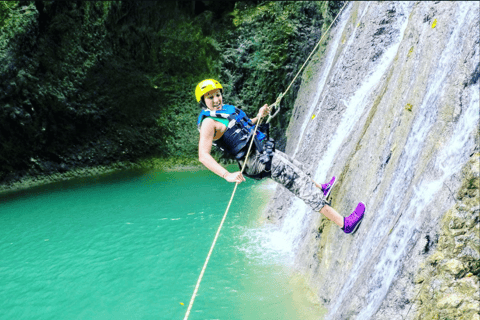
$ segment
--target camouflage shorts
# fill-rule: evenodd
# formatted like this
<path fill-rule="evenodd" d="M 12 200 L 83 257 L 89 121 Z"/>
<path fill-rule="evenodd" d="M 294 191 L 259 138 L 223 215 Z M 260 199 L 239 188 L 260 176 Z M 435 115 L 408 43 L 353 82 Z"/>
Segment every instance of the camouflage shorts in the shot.
<path fill-rule="evenodd" d="M 277 150 L 275 150 L 272 160 L 270 178 L 284 186 L 296 196 L 302 200 L 314 210 L 318 211 L 326 204 L 323 193 L 314 183 L 309 173 L 305 171 L 304 167 L 301 163 L 282 152 Z M 259 162 L 256 154 L 247 160 L 245 171 L 246 176 L 251 175 L 261 172 L 265 169 L 265 165 Z"/>

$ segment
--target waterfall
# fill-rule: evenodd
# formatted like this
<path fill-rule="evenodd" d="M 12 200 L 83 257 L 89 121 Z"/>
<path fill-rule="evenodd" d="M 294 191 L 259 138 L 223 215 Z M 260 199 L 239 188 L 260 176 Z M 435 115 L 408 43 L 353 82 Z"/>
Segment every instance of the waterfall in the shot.
<path fill-rule="evenodd" d="M 341 101 L 347 107 L 338 126 L 334 136 L 329 142 L 329 146 L 326 152 L 319 162 L 314 178 L 315 181 L 325 181 L 327 177 L 327 171 L 331 166 L 336 155 L 343 142 L 350 133 L 359 119 L 366 106 L 366 100 L 371 95 L 372 91 L 378 84 L 392 62 L 396 54 L 404 33 L 408 20 L 406 16 L 408 12 L 405 12 L 404 19 L 399 21 L 400 25 L 398 28 L 400 33 L 395 42 L 385 52 L 381 60 L 365 80 L 363 84 L 348 101 L 341 99 Z M 348 51 L 350 46 L 355 38 L 355 31 L 351 37 L 344 51 Z M 409 10 L 404 5 L 402 9 L 404 11 Z M 365 14 L 367 7 L 363 14 Z"/>
<path fill-rule="evenodd" d="M 430 181 L 422 181 L 419 186 L 414 187 L 413 197 L 409 202 L 408 207 L 395 227 L 396 231 L 387 239 L 377 261 L 373 272 L 370 281 L 372 288 L 367 297 L 368 305 L 363 308 L 357 319 L 369 319 L 379 307 L 383 300 L 400 266 L 400 262 L 407 252 L 410 241 L 419 230 L 421 226 L 419 218 L 424 208 L 431 203 L 438 191 L 444 186 L 444 182 L 452 175 L 458 172 L 469 156 L 463 152 L 474 143 L 473 139 L 469 139 L 470 134 L 477 126 L 479 119 L 478 109 L 479 101 L 478 88 L 473 88 L 472 93 L 472 98 L 467 109 L 462 115 L 449 142 L 442 150 L 435 161 L 435 167 L 439 169 L 442 173 L 437 179 Z M 355 279 L 355 273 L 351 273 L 351 279 Z M 392 193 L 399 190 L 391 190 Z M 373 246 L 373 242 L 369 243 Z"/>
<path fill-rule="evenodd" d="M 377 3 L 357 3 L 348 6 L 349 11 L 342 16 L 334 30 L 316 84 L 318 90 L 305 108 L 306 115 L 294 123 L 298 128 L 293 156 L 302 156 L 300 160 L 314 169 L 313 180 L 324 183 L 328 178 L 327 174 L 348 168 L 342 172 L 344 179 L 337 201 L 355 201 L 366 200 L 367 210 L 365 222 L 352 240 L 336 230 L 328 230 L 328 239 L 343 242 L 332 244 L 329 249 L 315 247 L 323 236 L 312 227 L 319 219 L 301 200 L 294 198 L 286 211 L 277 232 L 296 259 L 307 259 L 305 269 L 319 288 L 319 296 L 331 301 L 326 319 L 374 319 L 402 271 L 405 261 L 421 236 L 430 233 L 425 219 L 435 211 L 436 219 L 455 203 L 453 197 L 435 201 L 444 194 L 447 183 L 454 181 L 475 148 L 475 133 L 479 123 L 479 84 L 467 86 L 476 76 L 469 59 L 474 60 L 478 55 L 478 49 L 471 49 L 473 29 L 478 26 L 478 7 L 470 2 L 442 3 L 436 7 L 422 3 L 405 2 Z M 355 199 L 358 194 L 366 194 L 347 185 L 359 171 L 368 168 L 369 164 L 362 165 L 361 160 L 350 160 L 352 156 L 371 160 L 372 173 L 377 174 L 375 184 L 365 185 L 365 189 L 374 193 L 366 199 Z M 370 155 L 364 146 L 370 143 L 369 138 L 377 139 L 370 145 L 379 148 Z M 311 121 L 311 115 L 321 113 L 326 122 Z M 414 112 L 405 107 L 409 99 L 415 100 Z M 382 52 L 379 60 L 370 58 L 375 52 Z M 445 120 L 444 112 L 453 112 L 451 120 Z M 321 259 L 316 256 L 317 250 L 323 250 Z M 373 107 L 378 96 L 381 105 Z M 387 91 L 398 96 L 383 96 Z M 353 58 L 359 58 L 361 62 L 353 63 Z M 343 276 L 338 275 L 339 270 L 346 272 Z M 336 99 L 340 105 L 331 104 Z"/>
<path fill-rule="evenodd" d="M 304 133 L 307 126 L 310 118 L 319 102 L 322 93 L 327 79 L 331 69 L 332 69 L 334 59 L 341 37 L 341 32 L 337 32 L 332 40 L 329 44 L 330 49 L 326 55 L 324 64 L 325 66 L 323 72 L 321 72 L 320 78 L 318 81 L 316 92 L 312 103 L 310 103 L 309 111 L 306 113 L 306 117 L 303 121 L 300 131 L 300 138 L 293 153 L 292 157 L 294 158 L 298 151 L 302 143 Z M 343 30 L 348 20 L 349 19 L 344 18 L 340 19 L 338 29 Z M 350 11 L 350 7 L 349 5 L 343 14 L 343 16 L 348 16 Z M 363 12 L 363 14 L 365 13 L 368 7 Z"/>
<path fill-rule="evenodd" d="M 405 12 L 403 19 L 400 20 L 397 27 L 400 31 L 396 40 L 385 52 L 380 60 L 376 65 L 376 68 L 369 73 L 363 84 L 348 101 L 341 99 L 342 103 L 347 107 L 338 126 L 333 138 L 330 141 L 327 150 L 319 161 L 314 176 L 314 181 L 325 181 L 327 172 L 334 160 L 336 154 L 344 141 L 348 136 L 364 110 L 367 98 L 369 97 L 391 64 L 396 54 L 405 30 L 408 20 L 408 12 L 410 6 L 403 4 L 401 9 Z M 309 226 L 316 217 L 311 213 L 311 209 L 302 201 L 294 197 L 292 204 L 289 208 L 278 234 L 276 236 L 281 237 L 286 245 L 295 253 L 301 245 Z M 312 113 L 321 111 L 322 105 L 319 100 L 329 74 L 335 66 L 333 66 L 333 57 L 337 53 L 340 37 L 348 19 L 348 11 L 340 21 L 334 37 L 334 41 L 330 44 L 330 49 L 325 60 L 327 65 L 321 74 L 316 94 L 309 108 L 309 112 L 303 121 L 301 129 L 300 141 L 297 145 L 294 155 L 297 153 Z M 359 25 L 371 4 L 367 3 L 348 41 L 343 49 L 343 53 L 347 52 L 352 49 Z M 337 64 L 341 65 L 344 58 L 342 54 L 338 59 Z"/>
<path fill-rule="evenodd" d="M 465 155 L 462 151 L 465 147 L 465 140 L 457 141 L 462 137 L 466 137 L 475 127 L 478 122 L 478 114 L 472 115 L 478 105 L 478 98 L 472 98 L 469 108 L 463 115 L 456 128 L 450 144 L 445 147 L 437 160 L 439 167 L 445 169 L 444 174 L 437 179 L 429 182 L 425 181 L 414 187 L 413 197 L 409 200 L 406 196 L 411 195 L 402 191 L 410 188 L 415 172 L 415 168 L 418 163 L 427 135 L 436 119 L 439 105 L 438 100 L 439 93 L 443 88 L 447 76 L 460 53 L 457 44 L 461 35 L 461 28 L 456 27 L 452 34 L 435 71 L 431 76 L 429 80 L 430 85 L 421 108 L 421 113 L 417 115 L 398 167 L 398 172 L 382 208 L 376 214 L 375 222 L 368 234 L 358 258 L 359 262 L 352 271 L 336 303 L 330 311 L 334 315 L 343 302 L 343 298 L 364 268 L 372 258 L 376 259 L 374 270 L 369 281 L 372 287 L 366 299 L 368 303 L 359 315 L 357 319 L 369 319 L 379 307 L 388 290 L 400 265 L 399 261 L 404 257 L 410 240 L 418 230 L 418 226 L 415 221 L 441 187 L 446 178 L 460 169 L 458 165 L 465 163 Z M 390 228 L 385 228 L 385 222 L 393 219 L 399 212 L 403 212 L 392 236 L 387 235 Z M 467 7 L 463 6 L 458 15 L 457 21 L 460 26 L 465 20 Z M 409 202 L 406 209 L 401 205 L 405 200 Z M 399 200 L 399 195 L 405 196 Z M 377 252 L 372 250 L 382 250 Z"/>
<path fill-rule="evenodd" d="M 349 6 L 340 20 L 336 29 L 333 39 L 329 45 L 329 49 L 324 62 L 325 66 L 320 75 L 315 96 L 309 107 L 309 111 L 302 123 L 299 141 L 293 154 L 294 158 L 302 144 L 301 143 L 311 116 L 315 112 L 319 112 L 322 107 L 322 103 L 318 103 L 324 90 L 325 84 L 332 69 L 334 67 L 333 62 L 338 49 L 342 33 L 347 23 L 351 6 Z M 287 213 L 278 236 L 285 240 L 292 252 L 297 251 L 304 233 L 307 228 L 311 223 L 314 216 L 309 214 L 311 210 L 304 202 L 297 198 L 295 198 Z M 329 168 L 334 154 L 338 148 L 337 144 L 332 144 L 327 155 L 327 160 L 321 159 L 329 164 L 320 164 L 320 168 Z M 358 28 L 358 23 L 346 46 L 346 51 L 351 46 Z M 323 181 L 327 172 L 322 172 L 324 176 L 320 177 L 318 173 L 314 174 L 314 181 Z M 372 87 L 376 79 L 378 82 L 378 73 L 375 74 L 372 81 L 368 81 L 367 86 Z M 392 61 L 389 54 L 387 59 L 383 59 L 381 65 L 383 67 Z M 336 141 L 341 140 L 340 136 L 343 138 L 346 132 L 345 130 L 338 130 L 342 132 L 336 135 Z M 370 4 L 367 4 L 363 11 L 359 20 L 360 22 L 367 11 Z M 349 114 L 343 118 L 347 121 L 351 122 L 355 119 Z M 356 103 L 350 110 L 357 114 L 355 111 Z M 345 128 L 345 126 L 339 126 L 339 128 Z"/>

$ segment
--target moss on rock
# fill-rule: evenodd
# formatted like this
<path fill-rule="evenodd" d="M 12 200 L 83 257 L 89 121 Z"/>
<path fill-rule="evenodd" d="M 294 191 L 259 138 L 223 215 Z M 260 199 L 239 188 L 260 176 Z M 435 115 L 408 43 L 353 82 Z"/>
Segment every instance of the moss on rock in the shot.
<path fill-rule="evenodd" d="M 415 320 L 426 319 L 479 319 L 480 302 L 479 285 L 480 265 L 479 261 L 480 253 L 479 224 L 480 201 L 479 190 L 480 170 L 479 153 L 473 155 L 463 170 L 463 183 L 457 195 L 458 202 L 445 214 L 441 222 L 441 228 L 437 250 L 424 262 L 415 278 L 419 292 L 417 300 L 417 311 L 414 317 Z"/>

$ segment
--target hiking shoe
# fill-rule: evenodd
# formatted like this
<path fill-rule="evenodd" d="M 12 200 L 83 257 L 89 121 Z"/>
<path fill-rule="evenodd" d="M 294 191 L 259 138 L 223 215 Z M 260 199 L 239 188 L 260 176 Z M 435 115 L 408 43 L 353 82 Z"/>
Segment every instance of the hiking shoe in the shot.
<path fill-rule="evenodd" d="M 336 181 L 335 176 L 333 176 L 329 183 L 321 185 L 321 188 L 325 197 L 325 200 L 328 197 Z"/>
<path fill-rule="evenodd" d="M 365 204 L 361 202 L 360 202 L 355 209 L 352 214 L 351 213 L 348 217 L 344 217 L 344 226 L 342 229 L 345 233 L 350 234 L 351 234 L 355 233 L 363 218 L 365 210 Z"/>

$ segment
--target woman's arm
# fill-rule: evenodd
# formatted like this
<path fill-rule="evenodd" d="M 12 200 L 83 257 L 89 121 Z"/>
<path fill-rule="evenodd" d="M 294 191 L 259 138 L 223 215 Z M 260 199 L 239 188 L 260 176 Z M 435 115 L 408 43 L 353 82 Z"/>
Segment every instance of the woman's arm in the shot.
<path fill-rule="evenodd" d="M 267 115 L 270 111 L 270 107 L 266 104 L 262 107 L 261 107 L 256 117 L 252 119 L 251 118 L 252 123 L 256 124 L 259 119 L 262 118 Z"/>
<path fill-rule="evenodd" d="M 206 118 L 203 122 L 200 130 L 199 149 L 199 161 L 207 167 L 211 171 L 230 182 L 239 182 L 245 181 L 244 177 L 240 172 L 230 173 L 217 162 L 211 155 L 211 149 L 215 132 L 215 125 L 214 120 Z"/>

